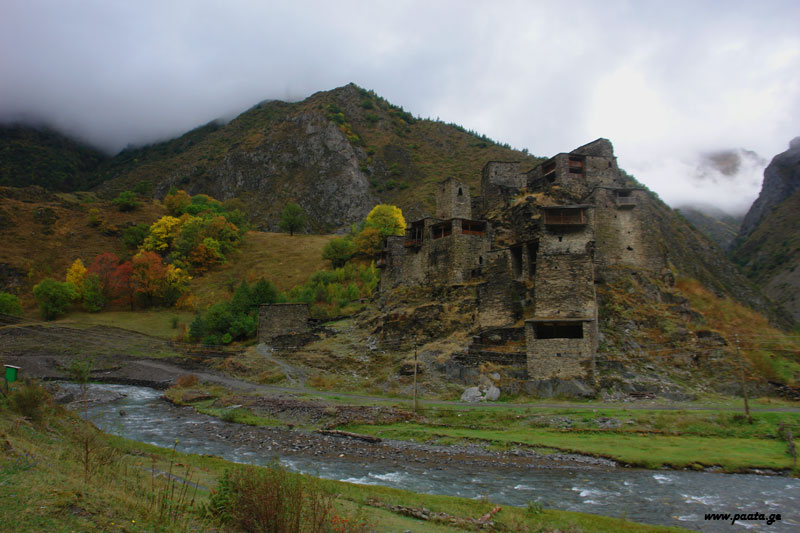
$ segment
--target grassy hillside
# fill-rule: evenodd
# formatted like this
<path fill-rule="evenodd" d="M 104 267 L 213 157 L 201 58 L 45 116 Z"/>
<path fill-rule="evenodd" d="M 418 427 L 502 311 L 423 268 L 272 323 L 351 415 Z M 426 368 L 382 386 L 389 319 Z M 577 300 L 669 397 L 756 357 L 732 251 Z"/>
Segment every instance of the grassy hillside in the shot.
<path fill-rule="evenodd" d="M 525 166 L 532 166 L 537 160 L 526 153 L 514 150 L 452 124 L 417 118 L 373 93 L 351 84 L 334 90 L 317 93 L 300 102 L 290 103 L 271 101 L 259 104 L 224 125 L 212 123 L 192 131 L 177 139 L 120 153 L 103 167 L 101 178 L 109 181 L 100 189 L 109 194 L 131 187 L 140 180 L 149 180 L 158 186 L 170 177 L 180 176 L 179 184 L 196 192 L 202 192 L 204 181 L 219 172 L 222 165 L 236 165 L 237 157 L 245 158 L 268 151 L 292 158 L 303 145 L 307 133 L 298 134 L 290 125 L 301 118 L 315 117 L 336 124 L 356 151 L 360 171 L 369 179 L 371 189 L 382 201 L 408 207 L 421 205 L 429 209 L 433 207 L 434 183 L 453 175 L 477 188 L 483 164 L 491 160 L 522 160 Z M 298 186 L 296 181 L 310 179 L 299 167 L 290 166 L 276 169 L 264 167 L 263 179 L 283 183 L 290 188 Z M 226 193 L 233 196 L 241 194 L 241 190 L 230 190 Z M 262 202 L 274 202 L 276 198 L 258 198 Z"/>
<path fill-rule="evenodd" d="M 286 291 L 307 281 L 312 274 L 329 266 L 328 262 L 322 259 L 322 247 L 335 236 L 327 235 L 293 235 L 250 231 L 246 234 L 240 247 L 225 264 L 219 266 L 203 276 L 194 278 L 190 285 L 190 290 L 196 296 L 198 304 L 202 307 L 223 298 L 229 298 L 235 288 L 243 279 L 251 283 L 262 277 L 273 282 L 282 291 Z"/>
<path fill-rule="evenodd" d="M 56 191 L 84 190 L 95 184 L 95 173 L 99 165 L 108 157 L 97 150 L 46 127 L 38 127 L 15 124 L 0 125 L 0 186 L 22 187 L 32 185 L 37 185 Z"/>
<path fill-rule="evenodd" d="M 30 289 L 45 277 L 52 277 L 63 280 L 67 268 L 75 259 L 80 258 L 88 265 L 99 253 L 112 252 L 121 257 L 128 253 L 119 235 L 126 226 L 140 223 L 150 224 L 166 213 L 158 201 L 143 200 L 140 207 L 130 212 L 121 212 L 111 202 L 99 199 L 91 193 L 51 193 L 36 187 L 22 188 L 0 188 L 0 239 L 3 244 L 0 248 L 0 265 L 4 265 L 2 282 L 6 290 L 17 291 L 25 303 L 32 304 Z M 98 222 L 95 226 L 90 225 L 90 213 L 96 209 L 95 217 Z"/>

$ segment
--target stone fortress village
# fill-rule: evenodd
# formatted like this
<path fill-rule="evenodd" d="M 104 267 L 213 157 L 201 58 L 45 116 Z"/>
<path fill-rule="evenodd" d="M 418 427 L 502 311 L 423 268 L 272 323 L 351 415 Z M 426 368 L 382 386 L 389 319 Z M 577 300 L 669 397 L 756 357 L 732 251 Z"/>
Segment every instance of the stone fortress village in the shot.
<path fill-rule="evenodd" d="M 404 236 L 388 236 L 378 265 L 383 268 L 380 290 L 385 294 L 400 287 L 473 283 L 477 285 L 475 324 L 485 331 L 504 327 L 521 333 L 524 321 L 525 361 L 528 380 L 564 380 L 592 378 L 598 342 L 598 308 L 594 284 L 601 282 L 604 269 L 614 264 L 660 272 L 666 267 L 666 256 L 656 240 L 648 237 L 646 221 L 652 204 L 649 194 L 620 172 L 609 140 L 600 139 L 567 153 L 560 153 L 527 172 L 521 172 L 519 162 L 488 162 L 482 170 L 481 196 L 471 197 L 468 186 L 451 177 L 438 185 L 436 216 L 410 222 Z"/>
<path fill-rule="evenodd" d="M 471 362 L 495 361 L 521 368 L 527 382 L 593 380 L 598 340 L 598 307 L 595 288 L 609 267 L 622 265 L 659 274 L 667 267 L 666 254 L 656 239 L 646 235 L 654 204 L 649 194 L 619 170 L 610 140 L 599 139 L 567 153 L 561 153 L 523 173 L 518 162 L 487 162 L 482 171 L 480 196 L 471 196 L 468 186 L 452 177 L 438 184 L 435 215 L 410 222 L 404 235 L 387 237 L 377 266 L 382 268 L 380 295 L 390 300 L 395 289 L 469 287 L 474 295 L 473 325 L 481 330 L 475 340 L 497 337 L 524 345 L 524 352 L 505 353 L 477 350 Z M 303 304 L 262 305 L 259 323 L 259 340 L 278 344 L 297 341 L 308 334 L 308 307 Z"/>

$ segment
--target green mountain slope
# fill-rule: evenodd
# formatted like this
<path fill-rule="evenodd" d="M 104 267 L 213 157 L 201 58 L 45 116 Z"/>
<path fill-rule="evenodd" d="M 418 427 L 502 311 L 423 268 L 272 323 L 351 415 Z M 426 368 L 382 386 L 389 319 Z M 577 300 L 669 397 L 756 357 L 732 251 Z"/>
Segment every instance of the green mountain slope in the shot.
<path fill-rule="evenodd" d="M 70 191 L 86 189 L 96 184 L 95 173 L 99 165 L 108 157 L 97 150 L 46 127 L 35 127 L 16 124 L 0 125 L 0 186 L 24 187 L 31 185 L 38 185 L 54 191 Z"/>
<path fill-rule="evenodd" d="M 731 244 L 737 236 L 742 219 L 742 216 L 733 216 L 723 211 L 712 206 L 704 205 L 686 205 L 680 207 L 678 210 L 692 225 L 720 247 L 722 250 L 726 250 Z"/>
<path fill-rule="evenodd" d="M 269 230 L 277 229 L 278 214 L 287 201 L 299 202 L 309 215 L 311 229 L 318 231 L 334 229 L 358 221 L 378 202 L 398 204 L 413 215 L 433 208 L 436 183 L 452 175 L 477 188 L 483 164 L 491 160 L 523 160 L 523 166 L 532 166 L 538 159 L 453 125 L 419 119 L 371 92 L 351 84 L 334 90 L 317 93 L 298 103 L 273 101 L 260 103 L 225 125 L 212 123 L 192 131 L 177 139 L 120 153 L 103 167 L 100 177 L 104 182 L 98 191 L 109 196 L 133 187 L 140 180 L 152 181 L 157 195 L 163 195 L 172 185 L 192 193 L 207 193 L 223 200 L 238 197 L 248 206 L 256 227 Z"/>

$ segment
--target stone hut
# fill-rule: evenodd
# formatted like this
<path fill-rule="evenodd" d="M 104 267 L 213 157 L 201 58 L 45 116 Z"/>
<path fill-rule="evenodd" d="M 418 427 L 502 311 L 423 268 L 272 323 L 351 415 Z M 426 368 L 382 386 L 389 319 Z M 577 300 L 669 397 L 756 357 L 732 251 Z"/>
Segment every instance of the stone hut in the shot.
<path fill-rule="evenodd" d="M 267 304 L 260 306 L 259 312 L 258 333 L 259 342 L 268 342 L 279 337 L 305 334 L 309 332 L 308 321 L 310 316 L 308 305 L 300 303 L 282 303 L 278 304 Z"/>

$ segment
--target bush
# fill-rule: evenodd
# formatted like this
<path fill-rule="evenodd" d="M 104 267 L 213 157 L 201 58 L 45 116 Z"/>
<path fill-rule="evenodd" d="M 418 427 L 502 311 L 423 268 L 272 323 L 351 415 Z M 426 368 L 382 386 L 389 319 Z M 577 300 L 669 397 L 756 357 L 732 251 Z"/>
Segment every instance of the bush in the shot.
<path fill-rule="evenodd" d="M 336 268 L 343 266 L 355 253 L 355 247 L 351 239 L 347 238 L 335 238 L 327 243 L 324 247 L 322 253 L 322 258 L 330 261 L 332 266 Z"/>
<path fill-rule="evenodd" d="M 333 497 L 325 491 L 317 480 L 288 472 L 276 463 L 266 468 L 245 466 L 226 471 L 219 481 L 217 492 L 212 495 L 204 511 L 210 516 L 248 532 L 329 532 L 334 513 Z"/>
<path fill-rule="evenodd" d="M 149 226 L 146 224 L 137 224 L 137 225 L 129 227 L 123 230 L 122 235 L 122 240 L 125 246 L 129 249 L 136 249 L 142 245 L 149 232 Z"/>
<path fill-rule="evenodd" d="M 178 387 L 183 388 L 193 387 L 197 385 L 198 381 L 197 375 L 193 374 L 187 374 L 181 376 L 177 378 L 176 383 Z"/>
<path fill-rule="evenodd" d="M 67 312 L 72 301 L 78 299 L 78 293 L 73 283 L 59 282 L 50 278 L 47 278 L 33 287 L 33 293 L 42 317 L 46 320 L 51 320 Z"/>
<path fill-rule="evenodd" d="M 8 315 L 19 316 L 23 315 L 19 299 L 16 295 L 4 292 L 0 292 L 0 313 Z"/>
<path fill-rule="evenodd" d="M 49 396 L 46 390 L 41 387 L 38 383 L 34 383 L 26 380 L 20 388 L 14 390 L 10 397 L 11 406 L 14 411 L 35 422 L 39 422 L 43 419 L 44 409 L 49 400 Z"/>
<path fill-rule="evenodd" d="M 132 191 L 125 191 L 117 195 L 119 196 L 112 201 L 117 207 L 120 211 L 124 212 L 131 211 L 137 208 L 140 204 L 137 200 L 136 194 Z"/>

